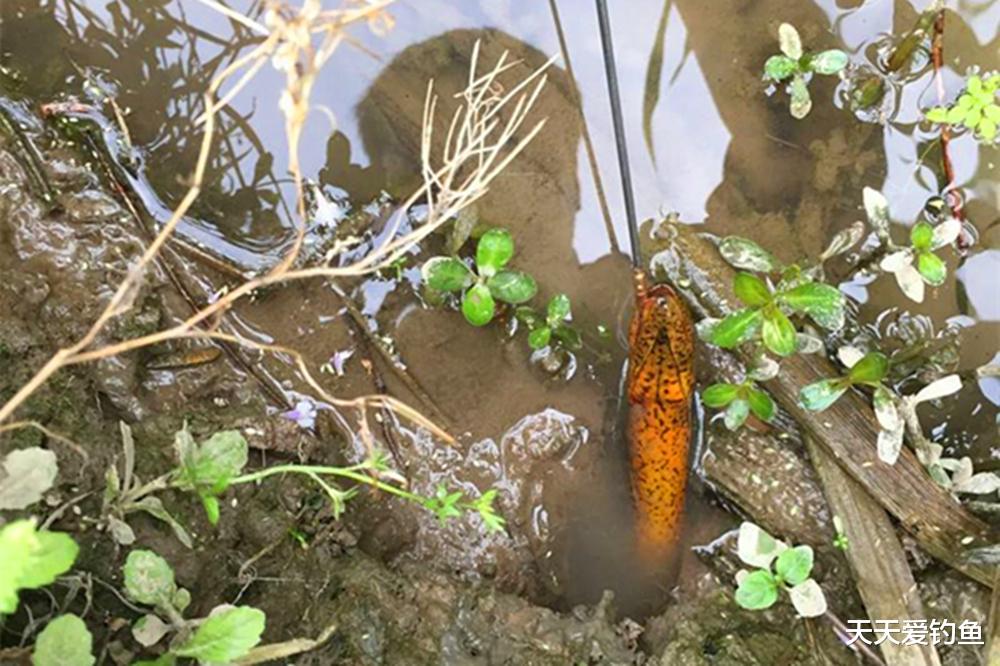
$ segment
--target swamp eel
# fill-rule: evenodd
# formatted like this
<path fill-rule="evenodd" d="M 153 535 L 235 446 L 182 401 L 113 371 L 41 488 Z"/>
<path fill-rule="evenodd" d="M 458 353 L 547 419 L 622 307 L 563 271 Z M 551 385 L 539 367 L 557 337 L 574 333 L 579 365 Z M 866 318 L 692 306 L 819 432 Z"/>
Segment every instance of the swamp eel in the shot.
<path fill-rule="evenodd" d="M 688 465 L 688 454 L 692 431 L 694 327 L 686 306 L 678 294 L 667 284 L 646 285 L 645 274 L 636 272 L 636 305 L 629 331 L 629 361 L 627 391 L 629 405 L 628 424 L 629 455 L 636 520 L 637 547 L 642 560 L 650 564 L 664 563 L 680 538 Z"/>

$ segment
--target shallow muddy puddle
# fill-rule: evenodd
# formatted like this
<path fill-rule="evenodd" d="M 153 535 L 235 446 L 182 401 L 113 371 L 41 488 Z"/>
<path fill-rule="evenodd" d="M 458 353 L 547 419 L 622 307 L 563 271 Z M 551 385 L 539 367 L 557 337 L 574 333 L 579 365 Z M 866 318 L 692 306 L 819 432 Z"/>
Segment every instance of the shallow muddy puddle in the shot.
<path fill-rule="evenodd" d="M 441 529 L 432 516 L 388 501 L 365 506 L 366 549 L 382 557 L 431 562 L 438 569 L 496 578 L 501 586 L 557 608 L 596 603 L 607 588 L 617 591 L 619 610 L 635 616 L 663 609 L 678 584 L 692 592 L 702 568 L 691 548 L 707 544 L 739 522 L 699 480 L 689 486 L 687 532 L 673 581 L 639 577 L 630 552 L 631 514 L 620 404 L 632 287 L 625 225 L 595 15 L 589 3 L 561 2 L 558 7 L 575 81 L 557 59 L 534 113 L 549 120 L 543 131 L 474 207 L 478 224 L 510 228 L 516 243 L 513 265 L 533 272 L 543 299 L 566 292 L 587 347 L 556 375 L 532 359 L 521 334 L 511 340 L 502 326 L 472 329 L 455 310 L 426 306 L 418 266 L 444 245 L 437 236 L 395 272 L 340 286 L 360 311 L 360 322 L 348 316 L 340 293 L 319 281 L 276 288 L 238 306 L 232 319 L 240 335 L 301 350 L 311 368 L 330 363 L 323 386 L 341 398 L 388 390 L 439 421 L 458 441 L 452 450 L 397 422 L 377 432 L 416 492 L 432 493 L 438 484 L 481 490 L 497 486 L 510 534 L 486 537 L 475 518 Z M 676 216 L 713 234 L 749 236 L 786 261 L 819 254 L 831 236 L 863 216 L 861 189 L 880 188 L 893 203 L 892 219 L 901 237 L 938 189 L 916 116 L 890 92 L 883 125 L 854 120 L 833 77 L 813 83 L 814 109 L 805 123 L 789 118 L 785 95 L 764 96 L 760 65 L 776 48 L 777 23 L 793 22 L 810 45 L 846 48 L 856 60 L 877 58 L 877 36 L 909 28 L 923 7 L 904 1 L 636 2 L 612 13 L 639 217 Z M 307 256 L 322 257 L 339 225 L 356 224 L 367 245 L 417 184 L 420 127 L 427 80 L 433 78 L 442 102 L 436 132 L 444 133 L 476 39 L 482 40 L 481 62 L 492 63 L 505 49 L 521 62 L 508 74 L 513 82 L 561 51 L 550 3 L 411 1 L 393 6 L 394 25 L 383 34 L 356 30 L 357 48 L 339 48 L 318 82 L 301 149 L 302 168 L 313 189 Z M 2 8 L 2 57 L 22 74 L 24 93 L 44 102 L 105 85 L 124 110 L 151 189 L 165 201 L 160 216 L 181 196 L 201 137 L 193 121 L 204 84 L 258 38 L 199 3 L 184 1 L 145 6 L 66 2 L 52 13 L 31 2 L 6 0 Z M 283 122 L 277 104 L 280 76 L 266 67 L 222 115 L 219 147 L 210 163 L 207 190 L 193 210 L 194 239 L 240 271 L 253 272 L 276 262 L 291 241 L 293 191 L 288 177 Z M 965 136 L 951 143 L 959 187 L 973 182 L 964 206 L 980 240 L 963 261 L 948 263 L 960 278 L 913 308 L 889 279 L 844 287 L 863 303 L 859 319 L 870 324 L 884 309 L 902 306 L 928 317 L 939 331 L 952 318 L 965 329 L 957 371 L 968 374 L 995 356 L 1000 338 L 1000 303 L 994 290 L 1000 265 L 1000 181 L 996 153 Z M 957 410 L 927 421 L 939 442 L 982 465 L 997 459 L 996 407 L 970 382 Z M 947 15 L 945 83 L 952 91 L 967 63 L 997 64 L 999 4 L 969 5 Z M 289 406 L 311 392 L 286 356 L 251 357 L 262 378 L 284 391 Z M 233 279 L 190 258 L 188 278 L 205 299 Z M 317 455 L 356 460 L 367 454 L 362 443 L 326 436 Z M 935 97 L 929 64 L 914 74 L 904 94 Z M 188 369 L 166 368 L 147 380 L 148 389 L 183 381 Z M 417 390 L 389 368 L 359 324 L 388 349 Z M 334 423 L 353 428 L 355 416 L 326 407 Z M 662 71 L 655 89 L 645 83 L 651 65 Z M 598 169 L 591 169 L 584 134 L 592 143 Z M 712 383 L 712 368 L 699 368 L 699 383 Z M 696 457 L 713 444 L 699 438 Z"/>

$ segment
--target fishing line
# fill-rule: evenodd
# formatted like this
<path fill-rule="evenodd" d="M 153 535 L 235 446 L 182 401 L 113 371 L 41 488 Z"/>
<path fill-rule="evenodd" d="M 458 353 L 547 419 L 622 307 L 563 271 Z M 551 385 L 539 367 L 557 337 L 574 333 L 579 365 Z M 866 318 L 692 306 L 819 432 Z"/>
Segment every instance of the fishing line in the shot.
<path fill-rule="evenodd" d="M 638 270 L 642 270 L 640 249 L 639 234 L 625 134 L 610 23 L 606 0 L 596 0 L 598 19 L 604 64 L 609 95 L 618 162 L 628 225 L 632 264 Z"/>

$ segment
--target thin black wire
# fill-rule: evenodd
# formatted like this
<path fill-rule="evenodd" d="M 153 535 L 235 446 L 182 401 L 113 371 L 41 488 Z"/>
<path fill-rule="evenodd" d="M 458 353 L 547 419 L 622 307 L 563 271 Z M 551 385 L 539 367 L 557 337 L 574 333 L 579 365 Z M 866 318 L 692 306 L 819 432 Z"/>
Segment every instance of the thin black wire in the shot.
<path fill-rule="evenodd" d="M 609 17 L 605 0 L 596 0 L 598 18 L 606 76 L 608 87 L 619 168 L 624 198 L 633 266 L 641 269 L 641 261 L 639 235 L 625 134 L 624 123 L 622 114 L 620 96 Z"/>

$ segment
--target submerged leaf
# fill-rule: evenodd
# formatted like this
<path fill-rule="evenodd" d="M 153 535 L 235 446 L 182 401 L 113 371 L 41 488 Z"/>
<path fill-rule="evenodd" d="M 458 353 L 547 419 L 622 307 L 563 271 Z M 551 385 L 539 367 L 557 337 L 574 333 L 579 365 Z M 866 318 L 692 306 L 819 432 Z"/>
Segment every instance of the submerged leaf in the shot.
<path fill-rule="evenodd" d="M 775 406 L 773 401 L 767 393 L 761 390 L 753 388 L 749 388 L 747 398 L 751 410 L 756 417 L 765 422 L 770 422 L 774 415 L 775 410 Z"/>
<path fill-rule="evenodd" d="M 917 270 L 927 283 L 933 286 L 939 286 L 943 284 L 947 277 L 947 268 L 943 260 L 932 252 L 928 251 L 917 254 Z"/>
<path fill-rule="evenodd" d="M 774 569 L 784 582 L 790 585 L 797 585 L 805 581 L 809 576 L 812 570 L 814 557 L 812 548 L 806 544 L 783 551 L 776 559 Z"/>

